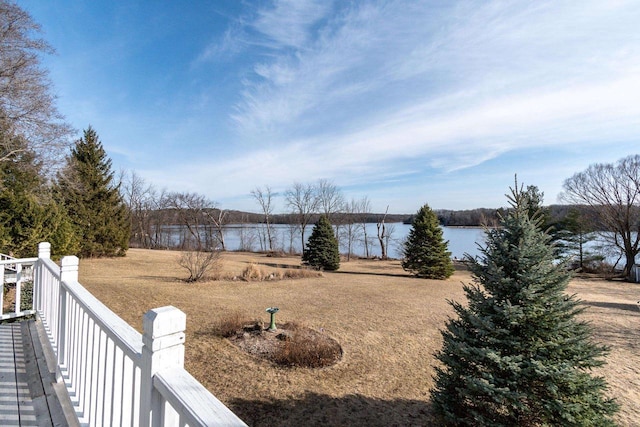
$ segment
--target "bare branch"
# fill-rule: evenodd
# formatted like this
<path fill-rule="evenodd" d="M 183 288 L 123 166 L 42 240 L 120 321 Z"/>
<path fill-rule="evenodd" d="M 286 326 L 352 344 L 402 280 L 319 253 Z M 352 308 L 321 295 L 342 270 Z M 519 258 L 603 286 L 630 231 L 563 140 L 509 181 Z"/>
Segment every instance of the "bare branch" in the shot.
<path fill-rule="evenodd" d="M 54 161 L 63 155 L 63 148 L 68 145 L 67 137 L 71 134 L 71 129 L 55 106 L 55 98 L 51 92 L 51 84 L 46 71 L 40 65 L 40 55 L 53 53 L 53 49 L 42 39 L 32 37 L 40 32 L 40 26 L 34 22 L 29 14 L 12 2 L 1 0 L 0 5 L 0 135 L 0 161 L 7 161 L 21 151 L 33 151 L 52 166 Z M 23 137 L 27 144 L 17 147 L 12 144 L 13 137 Z"/>
<path fill-rule="evenodd" d="M 624 274 L 628 276 L 635 261 L 635 257 L 639 252 L 640 236 L 640 154 L 621 159 L 615 164 L 593 164 L 584 171 L 575 174 L 564 182 L 563 200 L 572 203 L 590 206 L 594 214 L 607 231 L 612 232 L 611 243 L 619 248 L 626 258 Z"/>

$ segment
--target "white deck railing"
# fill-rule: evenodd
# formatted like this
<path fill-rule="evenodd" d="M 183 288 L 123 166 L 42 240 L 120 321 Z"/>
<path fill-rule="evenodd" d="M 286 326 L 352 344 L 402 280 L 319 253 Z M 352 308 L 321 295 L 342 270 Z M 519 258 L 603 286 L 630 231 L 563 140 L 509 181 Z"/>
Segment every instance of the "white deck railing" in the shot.
<path fill-rule="evenodd" d="M 4 265 L 5 270 L 13 271 L 14 273 L 16 270 L 16 266 L 10 261 L 16 259 L 13 256 L 0 253 L 0 261 L 8 261 L 7 263 L 3 263 Z"/>
<path fill-rule="evenodd" d="M 34 313 L 40 317 L 57 360 L 58 380 L 64 381 L 80 424 L 94 426 L 245 426 L 243 422 L 207 390 L 184 369 L 184 349 L 186 314 L 171 306 L 151 310 L 143 316 L 143 334 L 139 333 L 87 291 L 78 281 L 78 258 L 74 256 L 63 257 L 59 266 L 50 259 L 50 244 L 40 243 L 38 258 L 9 260 L 17 265 L 27 264 L 34 265 L 33 310 L 11 313 L 12 317 Z"/>
<path fill-rule="evenodd" d="M 22 302 L 21 303 L 22 290 L 25 282 L 32 280 L 34 266 L 39 258 L 26 258 L 18 260 L 8 255 L 0 254 L 0 283 L 2 283 L 2 288 L 0 294 L 0 320 L 3 320 L 36 314 L 32 307 L 26 310 L 21 310 Z M 4 313 L 3 309 L 4 305 L 5 283 L 15 283 L 15 306 L 13 312 Z"/>

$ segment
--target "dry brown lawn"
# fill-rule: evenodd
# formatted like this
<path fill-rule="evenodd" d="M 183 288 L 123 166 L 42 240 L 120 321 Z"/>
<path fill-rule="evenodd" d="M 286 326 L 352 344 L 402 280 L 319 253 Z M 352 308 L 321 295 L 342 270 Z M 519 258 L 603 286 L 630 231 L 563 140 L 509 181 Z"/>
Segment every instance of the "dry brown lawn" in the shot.
<path fill-rule="evenodd" d="M 80 264 L 80 282 L 109 307 L 140 331 L 143 313 L 152 308 L 171 305 L 187 312 L 186 368 L 216 396 L 250 425 L 355 425 L 378 426 L 432 425 L 429 391 L 433 384 L 434 354 L 441 346 L 440 330 L 452 312 L 448 299 L 463 301 L 462 283 L 471 281 L 468 271 L 458 270 L 447 282 L 411 278 L 401 269 L 399 261 L 354 260 L 342 263 L 339 271 L 314 278 L 253 282 L 225 280 L 188 284 L 180 280 L 186 276 L 177 263 L 179 253 L 131 249 L 125 258 L 82 260 Z M 608 363 L 601 371 L 610 384 L 610 393 L 622 405 L 617 420 L 623 426 L 637 425 L 640 408 L 640 312 L 635 304 L 640 297 L 640 285 L 601 280 L 575 279 L 568 290 L 579 295 L 588 307 L 585 317 L 593 323 L 596 339 L 611 346 Z M 294 321 L 327 333 L 341 344 L 344 353 L 341 361 L 332 367 L 320 369 L 282 368 L 244 353 L 225 339 L 214 336 L 211 329 L 219 319 L 240 310 L 250 319 L 261 318 L 268 324 L 269 316 L 265 308 L 279 306 L 278 322 Z M 225 276 L 239 275 L 251 262 L 268 271 L 286 265 L 299 266 L 299 258 L 273 258 L 258 254 L 225 253 L 223 265 Z"/>

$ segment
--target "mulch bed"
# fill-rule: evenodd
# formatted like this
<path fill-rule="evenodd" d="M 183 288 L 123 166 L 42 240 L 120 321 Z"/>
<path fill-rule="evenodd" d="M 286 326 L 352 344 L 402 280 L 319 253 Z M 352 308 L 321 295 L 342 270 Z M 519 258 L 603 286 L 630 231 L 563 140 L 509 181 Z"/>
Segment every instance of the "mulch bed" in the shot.
<path fill-rule="evenodd" d="M 330 366 L 338 362 L 342 356 L 342 349 L 339 343 L 323 331 L 319 331 L 291 322 L 279 325 L 275 331 L 266 330 L 262 322 L 258 322 L 245 326 L 227 339 L 242 350 L 256 357 L 268 360 L 280 366 L 294 366 L 312 368 L 318 368 Z"/>

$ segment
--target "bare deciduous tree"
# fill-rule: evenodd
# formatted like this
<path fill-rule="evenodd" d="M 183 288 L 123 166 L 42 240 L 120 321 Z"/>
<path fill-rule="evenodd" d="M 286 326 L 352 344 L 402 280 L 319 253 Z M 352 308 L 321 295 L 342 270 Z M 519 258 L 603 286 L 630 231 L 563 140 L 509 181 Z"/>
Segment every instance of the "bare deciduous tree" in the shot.
<path fill-rule="evenodd" d="M 391 246 L 393 243 L 395 248 L 398 243 L 399 238 L 398 240 L 394 238 L 394 234 L 396 233 L 396 224 L 394 223 L 387 223 L 386 225 L 385 238 L 385 244 L 387 251 L 387 256 L 388 258 L 389 249 Z"/>
<path fill-rule="evenodd" d="M 596 218 L 610 233 L 602 235 L 613 245 L 618 248 L 625 259 L 624 275 L 629 278 L 636 256 L 640 251 L 639 247 L 640 241 L 640 155 L 633 155 L 622 159 L 614 164 L 593 164 L 584 171 L 575 174 L 563 182 L 564 192 L 561 198 L 571 203 L 587 205 L 591 207 Z"/>
<path fill-rule="evenodd" d="M 211 223 L 215 228 L 216 232 L 216 236 L 220 245 L 220 249 L 225 252 L 226 248 L 224 234 L 224 228 L 227 223 L 228 212 L 229 211 L 217 208 L 209 209 L 203 211 Z"/>
<path fill-rule="evenodd" d="M 321 178 L 317 183 L 316 188 L 318 203 L 318 208 L 323 215 L 329 220 L 335 230 L 335 236 L 338 241 L 339 246 L 340 245 L 342 218 L 340 218 L 338 214 L 342 212 L 344 207 L 344 197 L 339 187 L 338 187 L 332 182 Z"/>
<path fill-rule="evenodd" d="M 350 199 L 352 200 L 344 205 L 344 211 L 345 215 L 341 230 L 342 237 L 341 242 L 347 253 L 347 261 L 350 261 L 350 258 L 353 251 L 353 246 L 357 238 L 358 231 L 362 225 L 358 217 L 361 209 L 361 202 L 354 199 Z"/>
<path fill-rule="evenodd" d="M 220 239 L 218 235 L 219 230 L 215 222 L 215 217 L 210 214 L 216 207 L 215 203 L 209 200 L 205 196 L 195 193 L 185 193 L 173 192 L 166 195 L 166 206 L 173 209 L 181 226 L 183 227 L 183 238 L 181 244 L 183 249 L 204 251 L 218 249 L 220 243 Z"/>
<path fill-rule="evenodd" d="M 330 181 L 324 179 L 320 179 L 317 184 L 316 189 L 318 201 L 317 202 L 321 213 L 334 225 L 334 222 L 332 216 L 342 210 L 344 203 L 344 198 L 340 189 L 340 188 Z"/>
<path fill-rule="evenodd" d="M 157 202 L 157 195 L 153 186 L 147 182 L 134 171 L 122 174 L 119 187 L 124 201 L 128 208 L 129 212 L 131 227 L 131 245 L 144 248 L 151 248 L 155 246 L 153 240 L 154 233 L 152 231 L 151 221 Z"/>
<path fill-rule="evenodd" d="M 296 182 L 291 188 L 285 191 L 285 198 L 287 205 L 291 210 L 300 229 L 302 251 L 304 252 L 305 242 L 305 232 L 307 227 L 310 223 L 314 213 L 317 213 L 318 199 L 314 186 L 310 184 L 304 184 Z"/>
<path fill-rule="evenodd" d="M 246 251 L 251 252 L 254 250 L 255 242 L 257 238 L 254 232 L 254 228 L 250 226 L 248 228 L 246 225 L 248 221 L 245 215 L 242 215 L 241 223 L 237 230 L 239 239 L 239 249 L 242 251 Z"/>
<path fill-rule="evenodd" d="M 389 239 L 389 232 L 385 223 L 388 212 L 389 207 L 387 206 L 385 213 L 379 220 L 376 225 L 377 225 L 377 235 L 381 250 L 381 259 L 385 260 L 388 259 L 387 250 L 387 246 Z"/>
<path fill-rule="evenodd" d="M 0 0 L 0 161 L 8 161 L 21 151 L 32 151 L 44 159 L 54 157 L 58 158 L 63 154 L 60 149 L 69 142 L 65 140 L 70 134 L 71 129 L 64 121 L 55 104 L 55 98 L 51 92 L 51 85 L 47 73 L 40 64 L 40 54 L 52 54 L 53 50 L 47 42 L 35 36 L 41 31 L 39 24 L 35 23 L 30 15 L 13 2 Z"/>
<path fill-rule="evenodd" d="M 287 248 L 289 254 L 295 254 L 296 250 L 294 242 L 300 235 L 300 228 L 299 224 L 297 224 L 295 216 L 290 214 L 284 216 L 285 220 L 286 227 L 283 233 L 283 239 L 282 243 L 283 245 L 283 249 L 285 249 L 284 245 L 285 237 L 288 241 L 288 250 Z"/>
<path fill-rule="evenodd" d="M 188 282 L 196 281 L 200 279 L 217 266 L 220 255 L 219 245 L 220 239 L 215 235 L 218 231 L 212 217 L 209 213 L 215 208 L 215 204 L 201 195 L 194 193 L 178 193 L 174 192 L 167 195 L 165 199 L 168 207 L 174 210 L 182 228 L 181 247 L 184 251 L 180 259 L 180 265 L 189 272 Z"/>
<path fill-rule="evenodd" d="M 359 202 L 359 211 L 358 215 L 362 230 L 363 236 L 363 244 L 366 258 L 370 258 L 370 246 L 373 244 L 369 238 L 366 225 L 367 225 L 368 218 L 371 213 L 371 204 L 367 196 L 364 196 Z"/>
<path fill-rule="evenodd" d="M 270 187 L 267 185 L 263 190 L 260 186 L 251 191 L 251 195 L 256 199 L 261 209 L 264 216 L 265 235 L 261 243 L 264 249 L 268 249 L 270 251 L 274 251 L 275 235 L 271 222 L 271 218 L 273 214 L 274 207 L 273 206 L 273 198 L 275 195 Z"/>
<path fill-rule="evenodd" d="M 173 246 L 170 233 L 165 232 L 168 226 L 173 223 L 174 219 L 170 211 L 166 210 L 169 206 L 168 199 L 169 194 L 166 189 L 161 189 L 152 200 L 149 227 L 150 231 L 152 248 L 168 248 Z"/>

